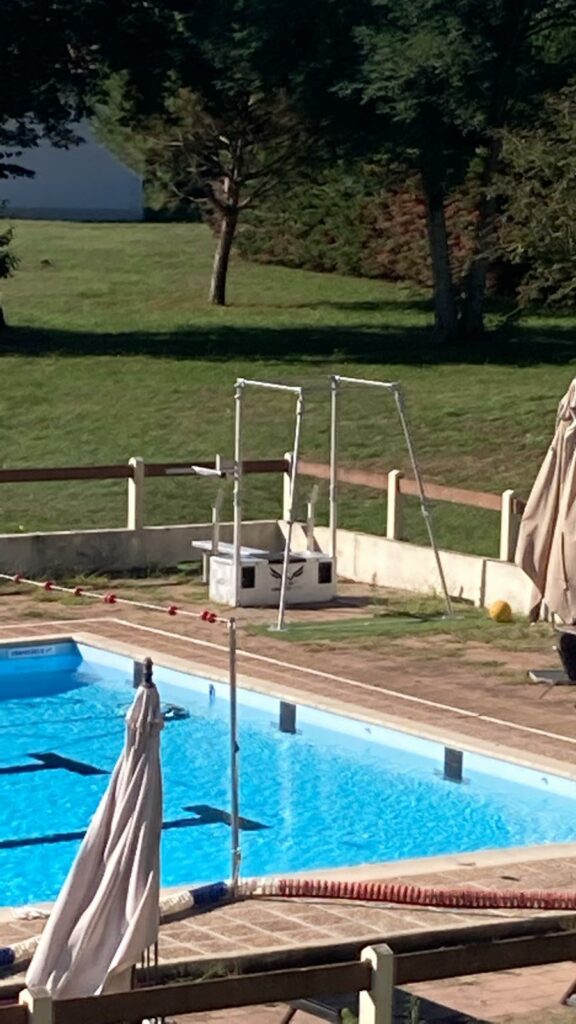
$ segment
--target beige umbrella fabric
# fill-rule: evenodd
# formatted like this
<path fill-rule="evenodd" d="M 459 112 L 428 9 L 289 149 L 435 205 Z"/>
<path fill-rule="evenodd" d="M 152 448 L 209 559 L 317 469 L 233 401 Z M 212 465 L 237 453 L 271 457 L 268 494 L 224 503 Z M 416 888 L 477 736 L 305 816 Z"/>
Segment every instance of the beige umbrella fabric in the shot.
<path fill-rule="evenodd" d="M 536 478 L 521 521 L 515 561 L 534 583 L 535 593 L 531 617 L 536 619 L 542 601 L 566 624 L 576 623 L 576 377 L 559 404 L 555 434 Z"/>
<path fill-rule="evenodd" d="M 28 990 L 46 989 L 54 998 L 74 998 L 130 988 L 131 970 L 145 949 L 157 941 L 159 917 L 159 851 L 162 817 L 162 789 L 159 750 L 159 738 L 163 724 L 158 693 L 152 681 L 149 663 L 145 682 L 139 687 L 126 719 L 125 747 L 115 767 L 108 787 L 93 818 L 64 885 L 57 899 L 26 976 Z"/>

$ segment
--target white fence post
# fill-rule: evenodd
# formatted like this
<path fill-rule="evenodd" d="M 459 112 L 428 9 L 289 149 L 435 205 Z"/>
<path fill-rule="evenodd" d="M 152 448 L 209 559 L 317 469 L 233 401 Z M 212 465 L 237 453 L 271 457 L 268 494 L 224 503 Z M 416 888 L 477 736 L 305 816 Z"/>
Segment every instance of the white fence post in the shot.
<path fill-rule="evenodd" d="M 387 539 L 396 540 L 401 540 L 403 531 L 403 507 L 402 496 L 400 492 L 400 482 L 403 476 L 402 472 L 397 470 L 393 470 L 388 473 L 387 509 L 386 530 L 386 535 Z"/>
<path fill-rule="evenodd" d="M 52 1024 L 53 1020 L 53 1004 L 52 999 L 48 992 L 44 989 L 38 989 L 31 992 L 26 988 L 19 993 L 19 1004 L 26 1007 L 28 1011 L 28 1024 Z"/>
<path fill-rule="evenodd" d="M 288 464 L 286 472 L 283 475 L 283 491 L 282 514 L 282 519 L 287 522 L 290 517 L 290 500 L 291 496 L 290 491 L 291 464 L 292 454 L 291 452 L 284 452 L 284 458 Z"/>
<path fill-rule="evenodd" d="M 137 530 L 143 528 L 143 499 L 145 466 L 144 459 L 140 457 L 134 457 L 129 460 L 129 465 L 132 469 L 133 473 L 132 477 L 128 477 L 128 494 L 127 527 L 130 530 Z"/>
<path fill-rule="evenodd" d="M 499 557 L 501 561 L 513 562 L 518 536 L 520 517 L 514 510 L 514 503 L 516 496 L 514 489 L 508 489 L 502 492 L 501 505 L 500 536 L 500 548 Z"/>
<path fill-rule="evenodd" d="M 372 977 L 370 989 L 361 991 L 359 997 L 359 1013 L 358 1024 L 393 1024 L 394 963 L 394 955 L 389 946 L 383 944 L 363 949 L 361 955 L 361 961 L 370 963 L 372 967 Z"/>

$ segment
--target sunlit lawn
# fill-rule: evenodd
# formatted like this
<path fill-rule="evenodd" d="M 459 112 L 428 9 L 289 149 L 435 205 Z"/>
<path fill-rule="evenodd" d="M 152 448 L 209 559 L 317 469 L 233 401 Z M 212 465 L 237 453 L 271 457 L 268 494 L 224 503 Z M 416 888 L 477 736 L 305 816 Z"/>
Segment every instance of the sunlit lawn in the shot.
<path fill-rule="evenodd" d="M 303 443 L 305 455 L 328 461 L 328 375 L 334 371 L 402 382 L 425 478 L 438 482 L 489 491 L 513 487 L 525 496 L 552 432 L 556 404 L 572 375 L 571 320 L 533 319 L 515 331 L 516 342 L 495 341 L 489 360 L 476 352 L 440 354 L 429 338 L 430 316 L 424 296 L 398 285 L 255 265 L 237 259 L 232 265 L 228 308 L 214 309 L 205 302 L 213 248 L 209 230 L 193 224 L 89 225 L 18 222 L 14 246 L 22 261 L 17 275 L 1 285 L 2 303 L 11 329 L 0 338 L 1 459 L 3 467 L 122 462 L 137 454 L 149 460 L 198 460 L 232 452 L 233 386 L 237 375 L 309 385 Z M 0 489 L 0 529 L 6 531 L 123 525 L 125 517 L 125 487 L 121 483 L 5 485 Z M 393 405 L 385 396 L 365 391 L 346 393 L 342 401 L 341 464 L 410 470 Z M 292 445 L 292 400 L 259 392 L 250 394 L 246 408 L 245 457 L 278 457 Z M 204 520 L 209 516 L 213 485 L 203 479 L 147 482 L 146 523 Z M 457 549 L 496 554 L 498 539 L 497 514 L 442 504 L 435 509 L 440 544 Z M 363 489 L 343 488 L 342 526 L 382 532 L 385 521 L 385 498 Z M 278 514 L 280 505 L 280 480 L 260 477 L 247 481 L 246 514 L 256 518 Z M 411 540 L 424 536 L 417 509 L 410 506 L 406 533 Z M 301 511 L 312 481 L 303 479 L 300 494 Z M 320 521 L 326 514 L 327 494 L 324 487 L 319 508 Z"/>

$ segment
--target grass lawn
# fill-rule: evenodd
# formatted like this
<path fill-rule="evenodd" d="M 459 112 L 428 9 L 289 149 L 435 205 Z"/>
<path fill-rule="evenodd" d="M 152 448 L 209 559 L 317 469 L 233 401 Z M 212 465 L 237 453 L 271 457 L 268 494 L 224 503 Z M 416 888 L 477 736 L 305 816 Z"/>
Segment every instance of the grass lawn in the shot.
<path fill-rule="evenodd" d="M 228 308 L 212 308 L 205 302 L 213 247 L 209 230 L 197 225 L 86 225 L 18 221 L 14 249 L 22 261 L 15 278 L 1 284 L 1 300 L 11 329 L 0 336 L 1 459 L 3 467 L 121 462 L 136 454 L 150 460 L 204 459 L 232 451 L 233 384 L 237 375 L 319 386 L 309 392 L 303 438 L 305 455 L 327 462 L 329 428 L 327 375 L 332 372 L 402 381 L 424 475 L 437 482 L 490 491 L 513 487 L 525 496 L 552 433 L 556 403 L 573 375 L 575 319 L 534 318 L 491 340 L 489 349 L 439 353 L 430 339 L 430 311 L 423 295 L 398 285 L 262 266 L 235 260 L 231 270 Z M 0 530 L 8 531 L 124 525 L 125 485 L 116 482 L 4 485 L 0 491 Z M 342 402 L 341 455 L 342 465 L 409 469 L 392 402 L 376 393 L 347 393 Z M 246 404 L 245 457 L 280 456 L 292 443 L 291 399 L 252 392 Z M 145 512 L 147 524 L 208 519 L 213 484 L 205 480 L 148 481 Z M 434 512 L 439 542 L 446 547 L 488 554 L 498 552 L 497 514 L 439 504 Z M 363 489 L 343 488 L 342 526 L 380 532 L 385 528 L 383 497 Z M 252 477 L 247 481 L 246 515 L 262 517 L 279 513 L 280 480 Z M 416 506 L 407 515 L 407 539 L 425 537 Z M 323 488 L 318 519 L 327 514 L 327 487 Z M 301 512 L 312 481 L 302 481 Z"/>
<path fill-rule="evenodd" d="M 454 657 L 459 648 L 469 642 L 497 647 L 500 651 L 539 650 L 551 644 L 551 631 L 548 622 L 529 625 L 522 616 L 502 625 L 490 619 L 484 608 L 476 608 L 463 601 L 453 600 L 453 617 L 448 618 L 443 600 L 436 596 L 387 591 L 385 597 L 374 594 L 373 602 L 367 606 L 364 613 L 345 618 L 290 620 L 283 631 L 274 633 L 275 637 L 287 643 L 311 645 L 317 649 L 323 646 L 332 650 L 335 645 L 354 645 L 354 649 L 367 648 L 385 649 L 386 642 L 407 638 L 415 642 L 433 640 L 434 647 L 428 646 L 426 656 Z M 267 635 L 269 623 L 248 625 L 248 632 L 258 635 Z"/>

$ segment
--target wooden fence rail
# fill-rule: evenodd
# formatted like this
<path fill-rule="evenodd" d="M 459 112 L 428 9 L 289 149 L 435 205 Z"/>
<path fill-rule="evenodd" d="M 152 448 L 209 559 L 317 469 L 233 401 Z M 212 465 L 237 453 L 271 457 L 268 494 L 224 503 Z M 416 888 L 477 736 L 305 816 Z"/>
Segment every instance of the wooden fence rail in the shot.
<path fill-rule="evenodd" d="M 0 483 L 11 483 L 88 480 L 133 479 L 135 475 L 135 467 L 131 459 L 127 464 L 33 468 L 0 469 Z M 186 462 L 150 463 L 143 462 L 144 477 L 193 476 L 192 460 Z M 285 458 L 275 460 L 247 460 L 243 462 L 243 473 L 248 474 L 283 473 L 289 469 Z M 199 468 L 214 469 L 216 463 L 212 460 L 193 463 Z"/>
<path fill-rule="evenodd" d="M 429 499 L 497 511 L 502 511 L 502 495 L 441 485 L 425 481 L 424 486 L 426 495 Z M 391 473 L 342 468 L 337 471 L 337 478 L 339 482 L 385 491 L 389 489 Z M 298 469 L 301 475 L 330 480 L 330 467 L 324 464 L 305 461 L 300 461 Z M 403 495 L 418 496 L 419 491 L 415 480 L 399 475 L 398 492 Z M 522 513 L 525 503 L 517 496 L 514 500 L 514 513 Z"/>
<path fill-rule="evenodd" d="M 0 1004 L 0 1024 L 28 1024 L 29 1020 L 29 1016 L 27 1008 L 23 1006 L 10 1005 L 4 1006 Z"/>
<path fill-rule="evenodd" d="M 145 988 L 129 992 L 79 999 L 62 1000 L 54 1003 L 54 1024 L 112 1024 L 119 1021 L 178 1015 L 190 1012 L 202 1012 L 274 1002 L 287 1002 L 299 998 L 361 991 L 370 987 L 372 968 L 368 962 L 348 963 L 270 972 L 160 987 Z"/>
<path fill-rule="evenodd" d="M 73 466 L 30 468 L 0 468 L 0 484 L 34 482 L 122 479 L 133 479 L 136 469 L 131 463 L 84 466 Z M 497 494 L 441 485 L 431 482 L 425 482 L 426 495 L 433 500 L 442 501 L 497 511 L 502 509 L 502 496 Z M 340 468 L 337 473 L 339 482 L 385 491 L 389 488 L 389 473 L 355 469 Z M 151 463 L 143 461 L 144 476 L 152 478 L 193 475 L 192 462 Z M 242 465 L 244 474 L 272 474 L 289 472 L 289 459 L 245 460 Z M 299 475 L 326 480 L 330 478 L 330 467 L 325 464 L 302 460 L 299 464 Z M 414 480 L 400 476 L 398 488 L 401 495 L 418 496 L 418 488 Z M 523 511 L 525 502 L 515 496 L 513 511 L 518 514 Z M 216 463 L 212 460 L 193 463 L 199 468 L 214 469 Z"/>
<path fill-rule="evenodd" d="M 125 479 L 128 485 L 127 529 L 142 529 L 144 522 L 144 488 L 146 478 L 164 478 L 195 475 L 192 462 L 147 462 L 140 458 L 131 458 L 127 464 L 0 469 L 0 484 L 8 484 L 53 481 L 76 481 Z M 430 500 L 489 510 L 500 513 L 500 560 L 511 561 L 513 557 L 520 518 L 526 505 L 511 489 L 498 494 L 442 485 L 426 481 L 424 485 L 426 495 Z M 388 493 L 388 506 L 386 532 L 387 539 L 402 540 L 402 497 L 407 496 L 418 496 L 418 488 L 415 480 L 405 477 L 399 471 L 381 472 L 341 467 L 337 472 L 338 482 L 369 488 Z M 290 461 L 288 456 L 282 459 L 245 460 L 242 464 L 244 474 L 283 474 L 285 481 L 289 479 Z M 329 481 L 331 468 L 323 463 L 301 460 L 298 467 L 300 476 Z M 195 467 L 202 469 L 216 469 L 216 462 L 211 460 L 194 463 Z M 284 506 L 283 517 L 287 514 Z"/>
<path fill-rule="evenodd" d="M 359 1024 L 393 1024 L 393 987 L 411 983 L 574 960 L 576 956 L 576 933 L 573 914 L 503 922 L 504 926 L 475 926 L 397 937 L 388 944 L 375 945 L 358 951 L 359 959 L 238 974 L 212 979 L 180 982 L 139 988 L 129 991 L 82 998 L 55 1000 L 41 993 L 20 992 L 21 1006 L 0 1006 L 0 1024 L 107 1024 L 278 1002 L 283 1003 L 329 996 L 359 994 Z"/>

